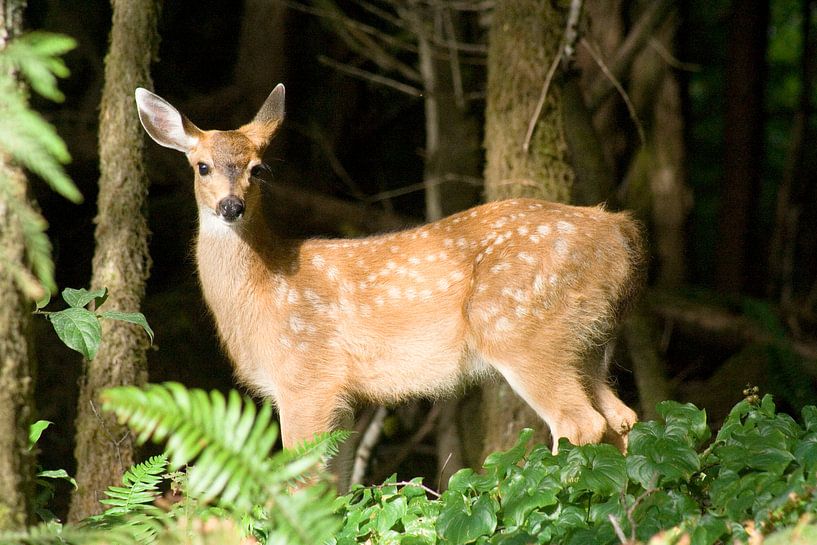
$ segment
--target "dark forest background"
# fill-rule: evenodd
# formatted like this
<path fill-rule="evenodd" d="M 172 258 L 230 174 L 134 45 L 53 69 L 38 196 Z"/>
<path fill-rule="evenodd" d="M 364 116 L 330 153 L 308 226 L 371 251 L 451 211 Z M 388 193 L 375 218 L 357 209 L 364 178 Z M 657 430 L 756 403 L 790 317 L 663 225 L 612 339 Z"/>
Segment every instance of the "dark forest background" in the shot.
<path fill-rule="evenodd" d="M 649 341 L 646 356 L 634 342 L 621 342 L 615 375 L 623 398 L 643 415 L 651 413 L 645 392 L 691 402 L 707 408 L 715 425 L 750 383 L 774 394 L 780 406 L 793 410 L 817 400 L 817 119 L 813 113 L 817 93 L 817 3 L 811 0 L 695 0 L 671 2 L 588 1 L 581 32 L 608 63 L 635 30 L 648 33 L 628 68 L 617 77 L 628 99 L 615 90 L 598 95 L 592 118 L 614 186 L 610 206 L 635 209 L 651 237 L 650 286 L 634 327 Z M 176 0 L 163 3 L 159 22 L 160 48 L 153 70 L 154 88 L 202 128 L 233 128 L 249 120 L 276 82 L 287 86 L 287 120 L 266 157 L 273 173 L 268 204 L 280 232 L 292 236 L 360 235 L 424 221 L 431 215 L 423 181 L 428 179 L 427 112 L 419 73 L 416 39 L 384 15 L 413 2 Z M 150 185 L 148 207 L 152 269 L 142 310 L 157 334 L 148 356 L 150 381 L 176 380 L 193 387 L 228 389 L 235 385 L 199 293 L 191 250 L 196 223 L 191 174 L 183 156 L 151 144 L 145 148 Z M 59 287 L 87 287 L 91 273 L 99 164 L 96 133 L 112 10 L 107 2 L 87 0 L 30 0 L 25 27 L 69 34 L 79 43 L 66 58 L 72 75 L 61 84 L 67 98 L 63 104 L 35 103 L 68 143 L 73 159 L 67 170 L 86 198 L 83 205 L 72 205 L 34 182 L 33 189 L 50 227 Z M 492 2 L 442 1 L 459 42 L 473 46 L 461 51 L 455 117 L 442 122 L 444 127 L 466 126 L 472 136 L 460 138 L 443 131 L 444 143 L 464 155 L 437 186 L 444 214 L 480 202 L 487 38 Z M 43 319 L 36 325 L 38 416 L 58 423 L 42 443 L 41 465 L 73 470 L 73 432 L 82 360 L 64 348 Z M 437 483 L 436 435 L 428 430 L 429 401 L 390 411 L 367 478 L 375 481 L 396 470 L 404 478 L 422 475 Z M 604 75 L 585 48 L 580 47 L 573 65 L 588 101 Z M 360 36 L 394 46 L 387 54 L 400 65 L 384 66 Z M 644 30 L 643 14 L 660 4 L 661 11 Z M 459 411 L 460 434 L 469 429 L 469 410 Z M 363 426 L 375 411 L 363 408 Z"/>

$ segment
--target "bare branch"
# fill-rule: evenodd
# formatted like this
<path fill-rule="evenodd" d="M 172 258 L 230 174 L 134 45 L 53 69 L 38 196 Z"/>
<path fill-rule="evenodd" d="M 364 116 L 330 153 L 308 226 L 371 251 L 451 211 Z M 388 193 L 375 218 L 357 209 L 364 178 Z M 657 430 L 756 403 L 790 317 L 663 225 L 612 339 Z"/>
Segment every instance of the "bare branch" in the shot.
<path fill-rule="evenodd" d="M 524 142 L 523 143 L 523 150 L 526 154 L 529 150 L 530 144 L 535 127 L 542 112 L 547 95 L 553 78 L 561 60 L 561 55 L 557 53 L 554 57 L 545 79 L 536 107 L 529 123 Z"/>
<path fill-rule="evenodd" d="M 441 11 L 446 35 L 449 52 L 453 86 L 456 103 L 459 108 L 464 109 L 465 105 L 462 76 L 458 51 L 456 47 L 457 43 L 455 27 L 450 13 L 447 9 Z"/>
<path fill-rule="evenodd" d="M 577 29 L 583 6 L 583 0 L 572 0 L 562 43 L 560 50 L 555 56 L 546 75 L 542 90 L 536 105 L 533 116 L 531 117 L 523 144 L 523 150 L 526 154 L 529 150 L 533 132 L 543 109 L 549 89 L 556 71 L 561 62 L 564 62 L 566 67 L 571 62 L 575 52 L 575 45 L 578 38 L 578 33 Z"/>
<path fill-rule="evenodd" d="M 654 38 L 649 38 L 649 46 L 670 66 L 676 69 L 691 72 L 699 72 L 701 69 L 701 65 L 696 63 L 685 62 L 678 59 L 658 40 Z"/>
<path fill-rule="evenodd" d="M 596 110 L 602 101 L 611 93 L 615 86 L 613 82 L 624 75 L 631 65 L 636 56 L 642 49 L 657 27 L 665 20 L 665 16 L 675 5 L 672 0 L 654 0 L 645 4 L 647 6 L 632 29 L 614 55 L 603 77 L 597 78 L 591 86 L 588 93 L 587 106 L 592 111 Z"/>
<path fill-rule="evenodd" d="M 427 189 L 430 186 L 436 186 L 444 183 L 457 182 L 477 186 L 483 186 L 483 179 L 450 173 L 442 177 L 429 179 L 418 183 L 412 184 L 395 189 L 381 192 L 366 199 L 367 204 L 381 201 Z"/>
<path fill-rule="evenodd" d="M 625 104 L 632 120 L 636 127 L 642 146 L 646 144 L 645 131 L 632 102 L 629 96 L 621 84 L 605 63 L 601 56 L 590 44 L 587 39 L 583 38 L 581 42 L 596 63 L 618 92 Z"/>
<path fill-rule="evenodd" d="M 335 23 L 334 28 L 336 33 L 347 45 L 353 51 L 375 63 L 383 69 L 397 72 L 404 78 L 414 82 L 420 82 L 420 76 L 411 66 L 407 65 L 385 50 L 374 38 L 378 39 L 390 46 L 409 51 L 416 52 L 416 47 L 368 25 L 355 20 L 347 16 L 331 2 L 332 9 L 315 8 L 292 0 L 281 0 L 288 6 L 297 10 L 324 18 Z"/>
<path fill-rule="evenodd" d="M 346 64 L 344 64 L 324 56 L 319 56 L 318 61 L 338 71 L 343 72 L 354 77 L 389 87 L 413 97 L 418 98 L 423 97 L 423 91 L 416 87 L 398 81 L 388 77 L 377 74 Z"/>
<path fill-rule="evenodd" d="M 349 485 L 362 484 L 372 451 L 378 440 L 381 434 L 384 422 L 388 412 L 385 407 L 380 406 L 377 410 L 374 415 L 366 430 L 362 436 L 356 452 L 351 476 Z"/>

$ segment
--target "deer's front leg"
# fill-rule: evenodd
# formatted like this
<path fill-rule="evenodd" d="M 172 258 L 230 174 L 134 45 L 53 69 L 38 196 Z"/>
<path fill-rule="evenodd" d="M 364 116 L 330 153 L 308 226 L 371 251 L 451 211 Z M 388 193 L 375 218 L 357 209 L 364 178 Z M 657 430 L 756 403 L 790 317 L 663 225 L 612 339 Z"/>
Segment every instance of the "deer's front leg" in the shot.
<path fill-rule="evenodd" d="M 295 392 L 279 396 L 278 402 L 282 439 L 284 448 L 294 448 L 304 441 L 312 440 L 316 434 L 332 431 L 336 424 L 336 420 L 342 406 L 338 401 L 337 396 L 329 392 L 311 392 L 307 394 L 299 394 Z"/>

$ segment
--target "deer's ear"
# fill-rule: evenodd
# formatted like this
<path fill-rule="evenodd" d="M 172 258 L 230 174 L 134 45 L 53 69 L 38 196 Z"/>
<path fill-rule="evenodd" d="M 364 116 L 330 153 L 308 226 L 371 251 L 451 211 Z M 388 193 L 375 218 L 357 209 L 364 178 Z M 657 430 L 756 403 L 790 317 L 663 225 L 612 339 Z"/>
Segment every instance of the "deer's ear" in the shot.
<path fill-rule="evenodd" d="M 169 103 L 157 95 L 143 88 L 136 88 L 135 97 L 141 124 L 152 139 L 162 146 L 177 150 L 187 154 L 195 147 L 198 142 L 201 131 Z"/>
<path fill-rule="evenodd" d="M 281 125 L 285 116 L 285 89 L 283 84 L 278 84 L 269 95 L 251 122 L 243 127 L 244 131 L 256 145 L 262 148 L 267 146 L 278 129 Z"/>

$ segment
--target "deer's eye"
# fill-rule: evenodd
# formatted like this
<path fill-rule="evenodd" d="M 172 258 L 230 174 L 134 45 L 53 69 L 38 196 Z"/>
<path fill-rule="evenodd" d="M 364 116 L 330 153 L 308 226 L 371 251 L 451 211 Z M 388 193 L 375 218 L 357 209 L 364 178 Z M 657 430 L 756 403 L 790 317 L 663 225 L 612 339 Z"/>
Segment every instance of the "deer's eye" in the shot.
<path fill-rule="evenodd" d="M 197 165 L 197 167 L 198 171 L 201 176 L 205 176 L 209 174 L 210 172 L 210 167 L 206 163 L 200 162 Z"/>
<path fill-rule="evenodd" d="M 262 163 L 252 167 L 250 171 L 250 175 L 255 178 L 261 178 L 264 172 L 268 171 L 268 167 Z"/>

